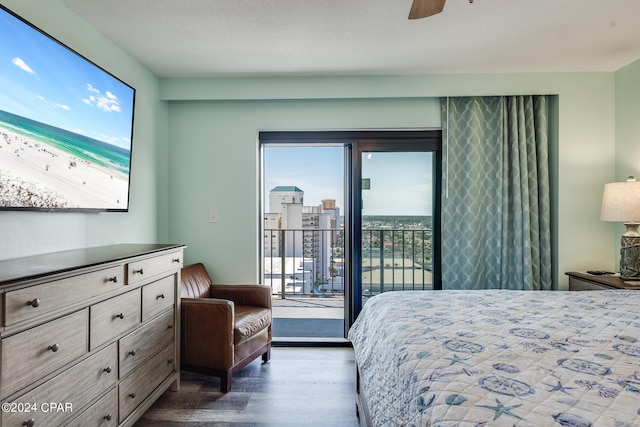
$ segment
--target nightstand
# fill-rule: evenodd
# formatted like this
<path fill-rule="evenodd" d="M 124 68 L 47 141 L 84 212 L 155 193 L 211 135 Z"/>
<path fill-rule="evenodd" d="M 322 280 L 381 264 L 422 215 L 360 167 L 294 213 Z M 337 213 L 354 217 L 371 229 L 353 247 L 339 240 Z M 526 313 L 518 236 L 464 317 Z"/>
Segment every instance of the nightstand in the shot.
<path fill-rule="evenodd" d="M 619 277 L 619 274 L 607 275 L 595 275 L 584 272 L 569 272 L 565 273 L 569 276 L 569 291 L 576 291 L 602 290 L 611 289 L 619 289 L 640 290 L 640 281 L 628 280 L 624 280 Z"/>

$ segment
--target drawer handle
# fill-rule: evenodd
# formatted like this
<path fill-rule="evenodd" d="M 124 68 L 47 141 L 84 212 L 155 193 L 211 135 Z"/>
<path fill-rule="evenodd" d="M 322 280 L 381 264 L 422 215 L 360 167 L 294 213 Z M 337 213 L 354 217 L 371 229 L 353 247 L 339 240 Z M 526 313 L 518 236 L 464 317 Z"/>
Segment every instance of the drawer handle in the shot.
<path fill-rule="evenodd" d="M 36 298 L 32 300 L 27 302 L 27 305 L 31 306 L 35 308 L 39 306 L 40 304 L 40 300 L 37 298 Z"/>
<path fill-rule="evenodd" d="M 28 427 L 34 427 L 36 422 L 35 423 L 35 419 L 31 418 L 33 419 L 25 420 L 23 421 L 22 425 Z"/>
<path fill-rule="evenodd" d="M 113 418 L 112 417 L 111 414 L 108 414 L 104 416 L 103 419 L 109 421 Z"/>
<path fill-rule="evenodd" d="M 56 352 L 59 350 L 59 346 L 56 342 L 56 344 L 51 345 L 46 349 L 50 350 L 55 353 Z"/>
<path fill-rule="evenodd" d="M 132 398 L 132 399 L 136 397 L 136 394 L 134 393 L 130 393 L 129 392 L 128 397 Z"/>
<path fill-rule="evenodd" d="M 178 263 L 180 262 L 180 258 L 174 258 L 176 259 L 172 259 L 173 264 L 174 263 Z"/>
<path fill-rule="evenodd" d="M 112 368 L 109 366 L 108 366 L 102 370 L 107 373 L 111 373 L 112 372 Z"/>
<path fill-rule="evenodd" d="M 144 274 L 144 272 L 142 268 L 138 270 L 134 270 L 134 273 L 143 274 Z"/>
<path fill-rule="evenodd" d="M 173 329 L 173 325 L 168 325 L 167 328 L 169 330 Z"/>
<path fill-rule="evenodd" d="M 157 297 L 157 299 L 164 299 L 165 297 L 165 295 L 163 294 L 159 294 Z"/>
<path fill-rule="evenodd" d="M 173 359 L 168 359 L 167 363 L 169 364 L 173 364 Z"/>
<path fill-rule="evenodd" d="M 115 276 L 110 278 L 107 280 L 114 283 L 116 283 L 118 282 L 117 276 Z"/>
<path fill-rule="evenodd" d="M 135 356 L 136 354 L 136 350 L 130 350 L 128 354 L 132 356 Z"/>
<path fill-rule="evenodd" d="M 113 317 L 117 318 L 124 319 L 124 314 L 122 313 L 118 313 L 120 314 L 117 314 Z"/>

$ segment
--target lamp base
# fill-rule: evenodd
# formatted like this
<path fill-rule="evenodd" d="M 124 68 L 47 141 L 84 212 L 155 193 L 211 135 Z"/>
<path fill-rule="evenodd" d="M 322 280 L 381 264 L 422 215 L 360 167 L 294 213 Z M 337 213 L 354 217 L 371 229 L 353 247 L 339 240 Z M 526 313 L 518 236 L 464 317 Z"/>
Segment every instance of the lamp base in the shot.
<path fill-rule="evenodd" d="M 640 279 L 640 236 L 630 236 L 624 235 L 621 237 L 620 264 L 620 277 L 625 280 L 629 279 L 636 280 Z"/>

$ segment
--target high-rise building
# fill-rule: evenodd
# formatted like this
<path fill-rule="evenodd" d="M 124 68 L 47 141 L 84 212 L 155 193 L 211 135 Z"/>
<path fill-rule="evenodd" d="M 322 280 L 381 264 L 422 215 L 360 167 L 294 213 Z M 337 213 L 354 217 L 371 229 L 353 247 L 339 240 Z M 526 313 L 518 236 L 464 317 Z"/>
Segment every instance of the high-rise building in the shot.
<path fill-rule="evenodd" d="M 321 284 L 329 278 L 332 247 L 335 241 L 335 233 L 330 230 L 336 223 L 336 214 L 335 201 L 327 200 L 318 206 L 303 206 L 304 192 L 296 186 L 278 186 L 269 191 L 269 212 L 264 215 L 264 237 L 265 257 L 274 257 L 294 260 L 284 264 L 292 266 L 293 271 L 283 272 L 290 279 L 300 280 L 306 271 L 308 276 L 304 278 L 304 293 L 312 292 L 312 286 Z M 304 271 L 301 276 L 299 270 Z M 326 205 L 327 211 L 323 210 Z M 272 277 L 275 272 L 271 271 Z"/>
<path fill-rule="evenodd" d="M 304 192 L 296 186 L 277 186 L 272 189 L 269 194 L 269 213 L 280 213 L 284 206 L 288 204 L 303 204 L 303 200 Z"/>

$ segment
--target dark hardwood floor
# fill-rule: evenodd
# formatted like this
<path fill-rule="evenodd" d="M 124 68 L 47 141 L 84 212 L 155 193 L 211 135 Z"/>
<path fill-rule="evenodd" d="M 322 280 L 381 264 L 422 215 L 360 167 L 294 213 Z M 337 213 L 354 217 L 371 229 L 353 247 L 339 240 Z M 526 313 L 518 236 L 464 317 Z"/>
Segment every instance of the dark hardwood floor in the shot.
<path fill-rule="evenodd" d="M 233 427 L 289 427 L 310 426 L 355 427 L 359 426 L 355 408 L 355 371 L 353 349 L 345 347 L 273 347 L 271 361 L 264 365 L 260 358 L 233 376 L 232 391 L 226 394 L 219 392 L 219 379 L 183 371 L 181 378 L 181 389 L 177 392 L 167 391 L 145 414 L 134 427 L 164 427 L 168 426 L 185 427 L 224 426 Z"/>

